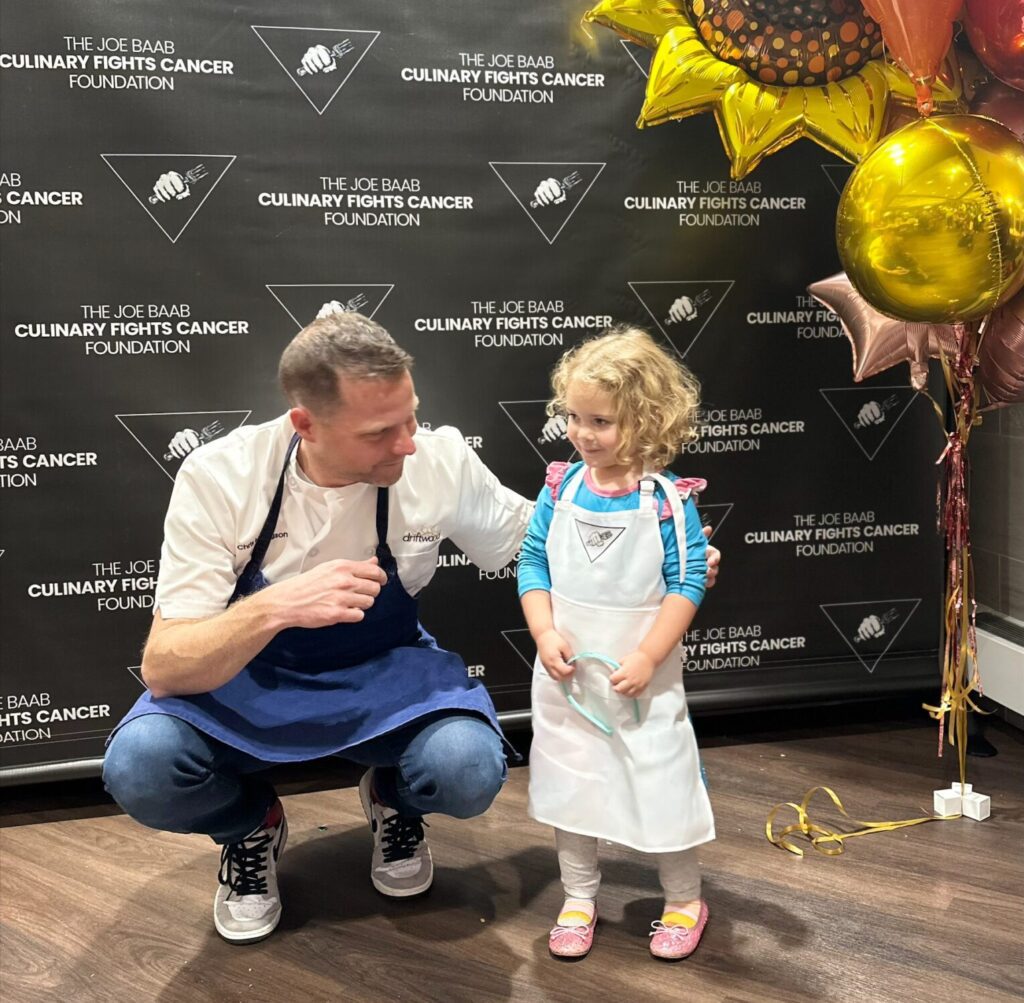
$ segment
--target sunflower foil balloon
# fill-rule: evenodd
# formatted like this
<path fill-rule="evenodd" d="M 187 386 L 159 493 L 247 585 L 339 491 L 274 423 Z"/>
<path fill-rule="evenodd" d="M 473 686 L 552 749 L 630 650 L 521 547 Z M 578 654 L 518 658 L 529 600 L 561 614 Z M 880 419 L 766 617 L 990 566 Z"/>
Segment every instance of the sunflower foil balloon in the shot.
<path fill-rule="evenodd" d="M 612 28 L 622 37 L 655 50 L 644 103 L 637 124 L 640 129 L 712 110 L 735 178 L 749 174 L 763 158 L 805 136 L 849 162 L 859 162 L 885 133 L 888 119 L 899 109 L 916 106 L 915 85 L 905 71 L 884 60 L 880 29 L 857 0 L 604 0 L 585 14 L 585 20 Z M 936 110 L 948 112 L 965 111 L 957 64 L 951 58 L 933 89 Z"/>

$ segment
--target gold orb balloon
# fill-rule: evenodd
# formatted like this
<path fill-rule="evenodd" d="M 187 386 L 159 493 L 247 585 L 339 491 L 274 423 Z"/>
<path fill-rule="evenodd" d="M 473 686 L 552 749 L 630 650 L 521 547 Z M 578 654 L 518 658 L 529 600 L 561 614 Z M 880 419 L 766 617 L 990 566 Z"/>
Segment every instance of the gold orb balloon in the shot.
<path fill-rule="evenodd" d="M 909 321 L 948 323 L 981 318 L 1024 286 L 1024 145 L 1009 129 L 989 119 L 965 114 L 925 118 L 889 134 L 858 164 L 843 191 L 837 215 L 837 244 L 842 265 L 861 296 L 885 315 Z"/>

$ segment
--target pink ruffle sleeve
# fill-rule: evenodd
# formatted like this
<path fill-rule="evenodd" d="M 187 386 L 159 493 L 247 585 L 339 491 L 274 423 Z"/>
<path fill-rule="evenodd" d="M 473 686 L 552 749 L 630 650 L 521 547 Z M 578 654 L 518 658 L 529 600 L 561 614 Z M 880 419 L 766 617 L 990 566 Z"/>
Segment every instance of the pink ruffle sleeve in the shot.
<path fill-rule="evenodd" d="M 692 495 L 698 495 L 706 489 L 707 483 L 705 479 L 699 478 L 676 478 L 674 482 L 677 491 L 684 502 Z M 667 500 L 663 500 L 660 515 L 660 521 L 665 521 L 671 517 L 671 509 Z"/>
<path fill-rule="evenodd" d="M 546 471 L 545 484 L 550 491 L 553 500 L 557 500 L 559 491 L 565 475 L 571 464 L 566 461 L 556 461 L 549 464 Z"/>

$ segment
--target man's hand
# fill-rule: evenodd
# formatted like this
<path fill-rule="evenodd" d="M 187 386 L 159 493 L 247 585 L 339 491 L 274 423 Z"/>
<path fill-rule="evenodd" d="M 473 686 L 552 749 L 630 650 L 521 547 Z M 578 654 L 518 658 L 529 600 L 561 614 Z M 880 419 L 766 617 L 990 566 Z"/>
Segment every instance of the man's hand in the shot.
<path fill-rule="evenodd" d="M 326 562 L 306 572 L 270 586 L 257 595 L 264 601 L 272 602 L 275 611 L 287 625 L 308 628 L 316 628 L 341 623 L 355 623 L 364 619 L 364 611 L 371 607 L 388 578 L 375 557 L 367 561 L 357 562 L 342 560 Z"/>
<path fill-rule="evenodd" d="M 557 682 L 563 682 L 573 675 L 574 668 L 566 662 L 573 654 L 571 646 L 554 629 L 550 629 L 540 636 L 537 642 L 538 655 L 542 664 L 551 678 Z"/>
<path fill-rule="evenodd" d="M 161 175 L 153 188 L 154 198 L 159 202 L 166 202 L 172 199 L 183 199 L 190 196 L 190 190 L 183 176 L 174 170 Z"/>
<path fill-rule="evenodd" d="M 721 557 L 721 552 L 715 547 L 708 545 L 706 553 L 706 559 L 708 567 L 705 583 L 705 589 L 713 588 L 717 581 Z M 702 531 L 706 539 L 709 539 L 712 533 L 712 526 L 705 526 Z"/>
<path fill-rule="evenodd" d="M 650 657 L 640 650 L 635 650 L 623 658 L 620 663 L 620 669 L 613 673 L 610 678 L 613 689 L 623 697 L 635 698 L 641 695 L 649 684 L 653 676 L 656 666 Z"/>

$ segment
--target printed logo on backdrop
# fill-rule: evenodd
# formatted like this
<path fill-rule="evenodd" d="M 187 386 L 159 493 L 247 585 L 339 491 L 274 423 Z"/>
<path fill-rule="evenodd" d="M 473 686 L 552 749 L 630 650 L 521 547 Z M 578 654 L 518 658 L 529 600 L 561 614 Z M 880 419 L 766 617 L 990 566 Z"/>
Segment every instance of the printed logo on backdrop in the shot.
<path fill-rule="evenodd" d="M 496 175 L 549 244 L 553 244 L 589 192 L 594 183 L 605 167 L 605 163 L 590 162 L 578 163 L 546 162 L 488 162 Z"/>
<path fill-rule="evenodd" d="M 909 599 L 827 604 L 818 605 L 820 609 L 863 666 L 871 673 L 896 640 L 920 604 L 921 598 Z"/>
<path fill-rule="evenodd" d="M 532 672 L 534 667 L 537 650 L 528 628 L 519 629 L 501 630 L 501 634 L 527 668 Z"/>
<path fill-rule="evenodd" d="M 663 335 L 681 357 L 685 357 L 733 287 L 735 280 L 688 280 L 684 281 L 631 281 L 627 284 Z"/>
<path fill-rule="evenodd" d="M 127 670 L 138 683 L 143 690 L 148 689 L 141 675 L 141 665 L 134 665 L 132 666 L 126 666 Z"/>
<path fill-rule="evenodd" d="M 165 474 L 173 481 L 183 459 L 202 445 L 219 438 L 244 424 L 251 414 L 251 410 L 199 412 L 119 414 L 115 416 L 120 423 Z"/>
<path fill-rule="evenodd" d="M 705 504 L 697 505 L 702 527 L 711 526 L 712 530 L 708 542 L 713 541 L 733 508 L 735 503 L 725 503 Z"/>
<path fill-rule="evenodd" d="M 608 527 L 587 523 L 578 519 L 574 519 L 575 526 L 590 562 L 593 563 L 605 553 L 624 532 L 625 527 Z"/>
<path fill-rule="evenodd" d="M 867 458 L 873 460 L 919 394 L 911 388 L 906 386 L 863 388 L 820 388 L 819 391 L 833 412 Z"/>
<path fill-rule="evenodd" d="M 500 407 L 545 466 L 555 461 L 572 460 L 577 456 L 567 437 L 567 421 L 564 415 L 547 416 L 546 412 L 547 400 L 529 400 L 525 401 L 498 401 Z"/>
<path fill-rule="evenodd" d="M 853 165 L 845 163 L 821 164 L 822 169 L 836 193 L 841 195 L 844 188 L 853 170 Z"/>
<path fill-rule="evenodd" d="M 620 39 L 620 44 L 630 59 L 640 72 L 645 80 L 649 78 L 650 67 L 653 59 L 654 51 L 641 46 L 639 46 L 624 39 Z"/>
<path fill-rule="evenodd" d="M 318 114 L 322 115 L 351 76 L 379 36 L 379 31 L 349 29 L 251 25 L 254 32 L 286 74 Z"/>
<path fill-rule="evenodd" d="M 314 320 L 335 314 L 356 312 L 372 319 L 393 289 L 395 284 L 376 283 L 372 284 L 304 284 L 266 285 L 267 289 L 300 330 Z"/>
<path fill-rule="evenodd" d="M 236 158 L 232 155 L 187 154 L 101 154 L 102 158 L 150 218 L 172 243 L 176 242 L 205 203 Z"/>

